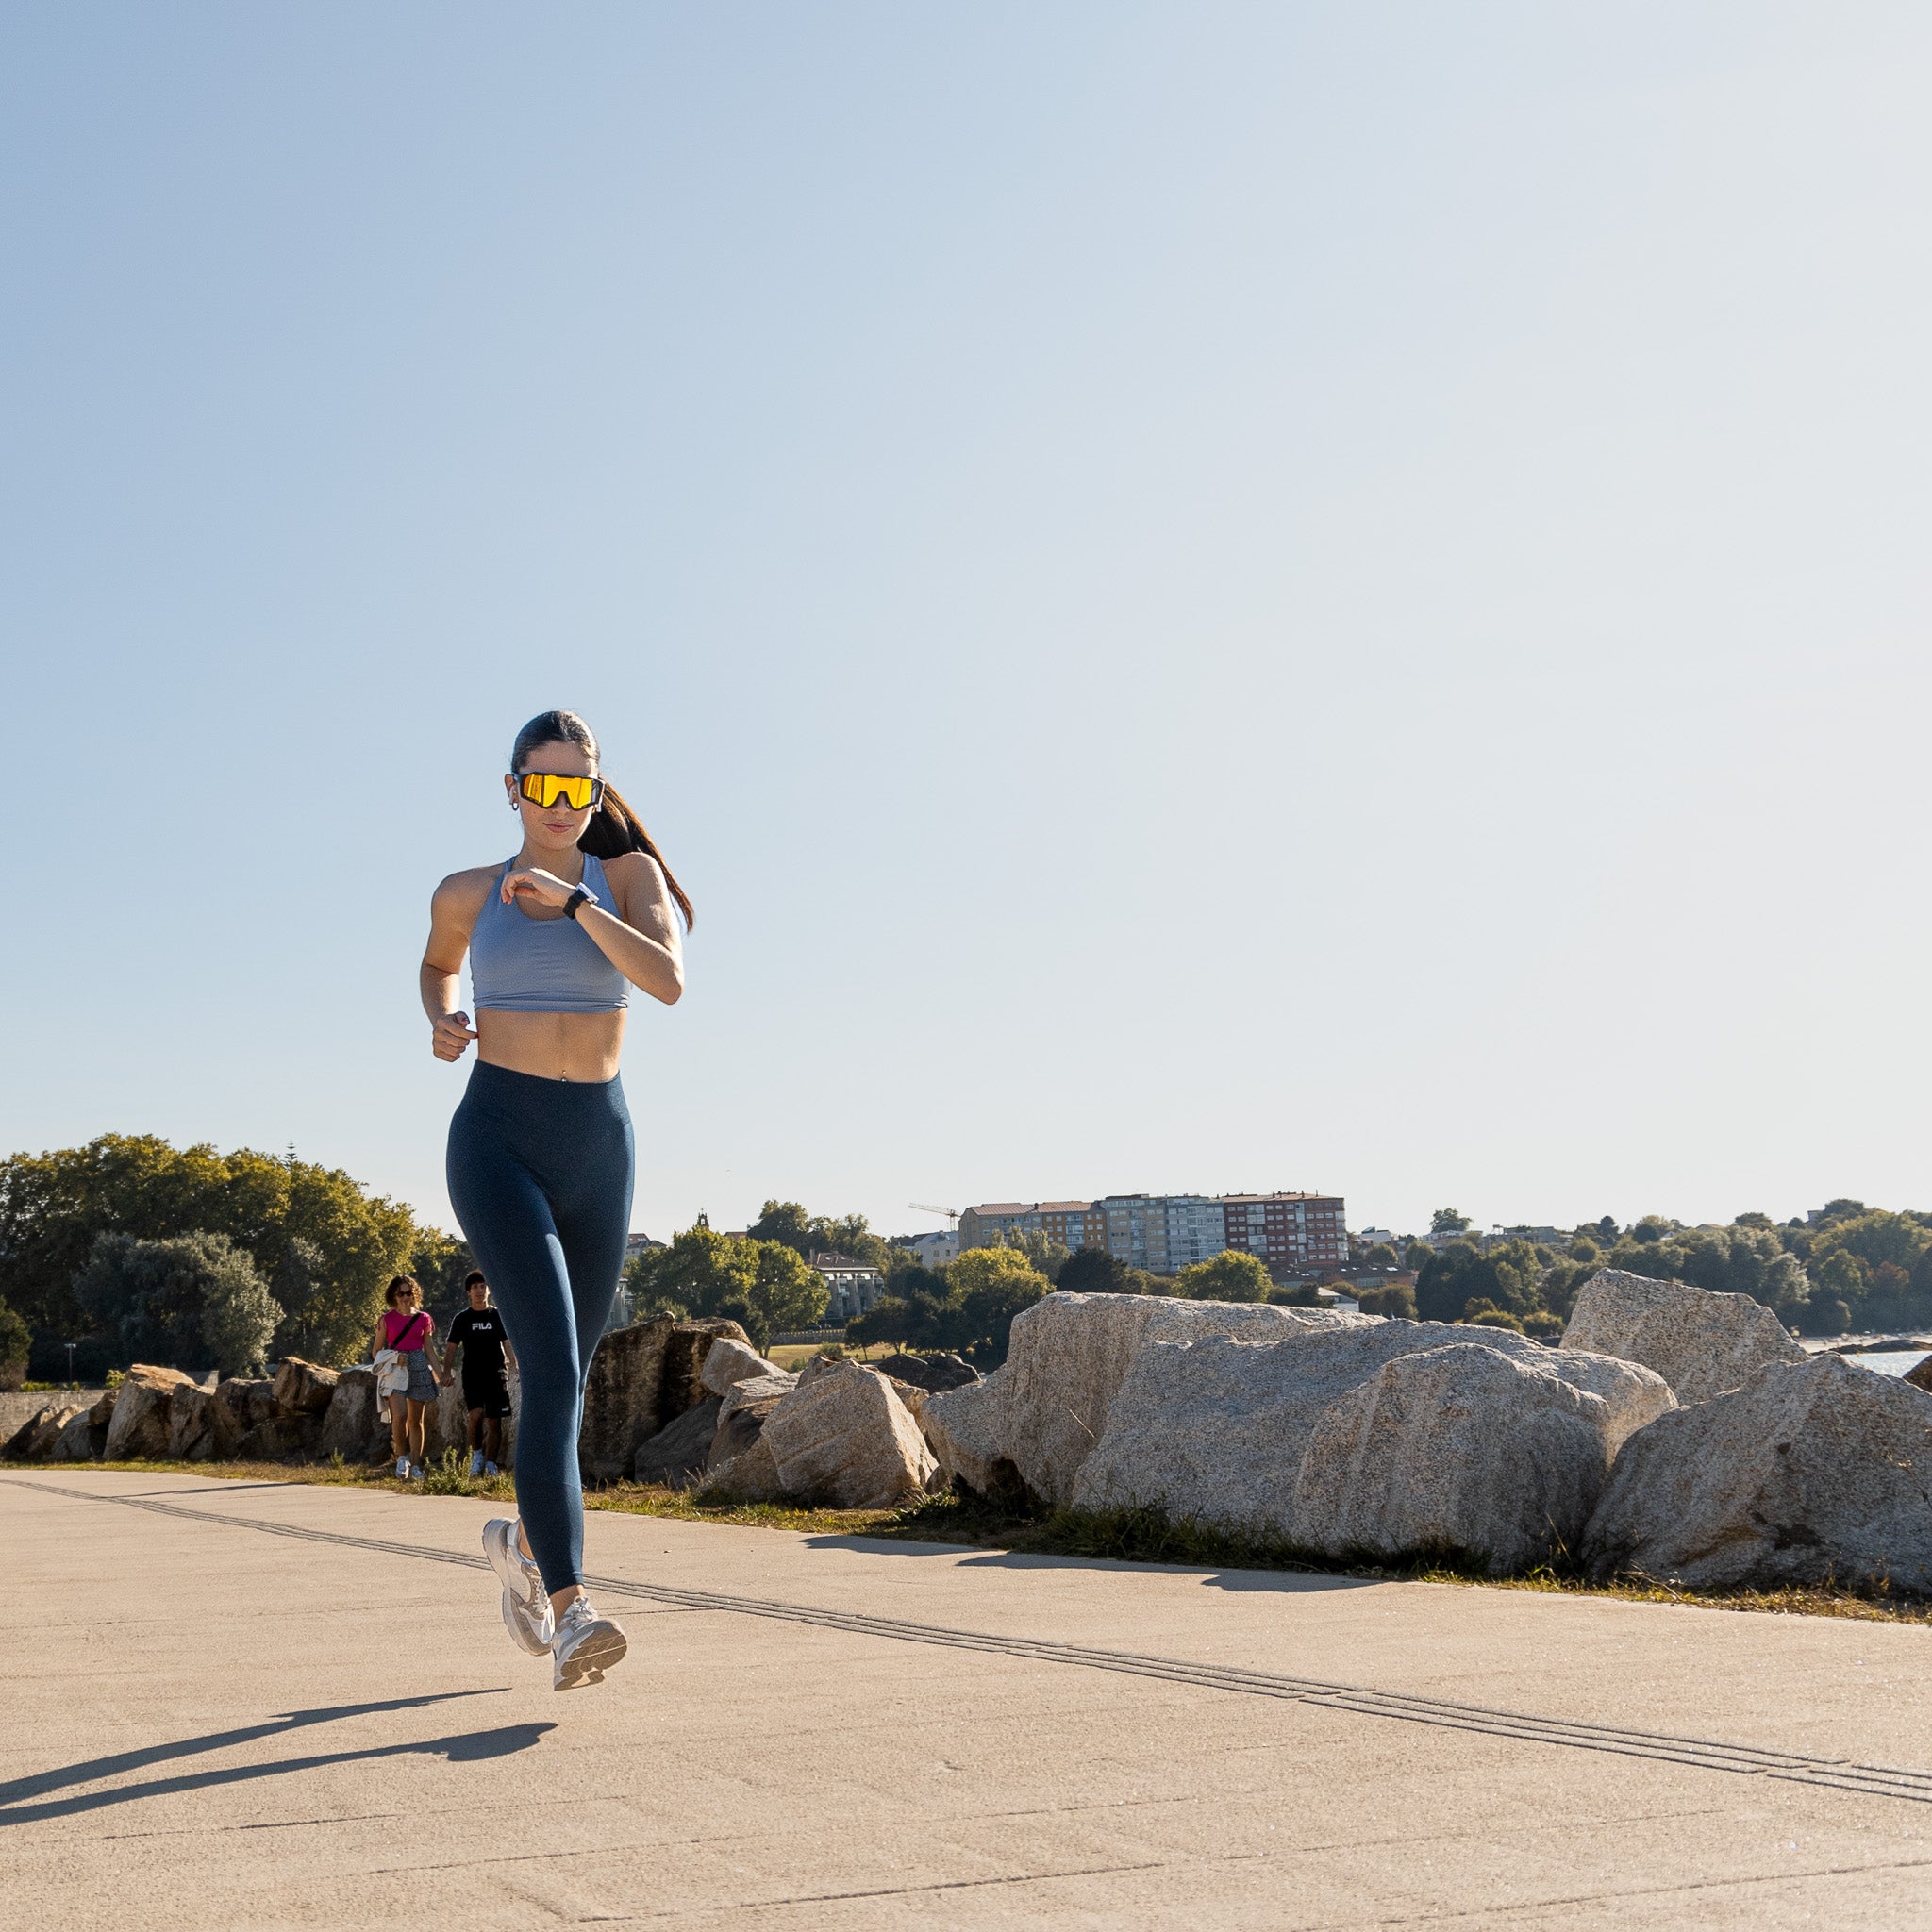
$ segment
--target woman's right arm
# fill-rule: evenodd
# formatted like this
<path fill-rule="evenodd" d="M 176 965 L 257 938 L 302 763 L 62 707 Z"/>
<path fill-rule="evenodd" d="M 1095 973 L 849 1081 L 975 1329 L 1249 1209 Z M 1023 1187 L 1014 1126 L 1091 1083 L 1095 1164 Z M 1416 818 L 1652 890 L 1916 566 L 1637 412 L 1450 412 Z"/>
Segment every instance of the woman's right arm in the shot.
<path fill-rule="evenodd" d="M 470 1016 L 459 1008 L 461 969 L 474 925 L 494 874 L 485 867 L 453 874 L 443 880 L 433 894 L 431 929 L 419 974 L 422 1002 L 432 1025 L 432 1051 L 439 1059 L 457 1061 L 477 1036 L 470 1024 Z"/>

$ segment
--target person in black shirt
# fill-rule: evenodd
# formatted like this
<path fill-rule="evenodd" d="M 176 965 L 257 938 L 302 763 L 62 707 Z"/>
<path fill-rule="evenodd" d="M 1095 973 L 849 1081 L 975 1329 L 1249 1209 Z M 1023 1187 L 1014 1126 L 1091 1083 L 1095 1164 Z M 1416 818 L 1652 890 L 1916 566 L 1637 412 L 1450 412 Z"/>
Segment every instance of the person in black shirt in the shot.
<path fill-rule="evenodd" d="M 466 1278 L 470 1306 L 454 1317 L 445 1344 L 445 1359 L 459 1348 L 473 1475 L 497 1475 L 502 1445 L 503 1420 L 511 1414 L 507 1373 L 517 1366 L 501 1310 L 490 1301 L 487 1282 L 480 1271 L 472 1271 Z"/>

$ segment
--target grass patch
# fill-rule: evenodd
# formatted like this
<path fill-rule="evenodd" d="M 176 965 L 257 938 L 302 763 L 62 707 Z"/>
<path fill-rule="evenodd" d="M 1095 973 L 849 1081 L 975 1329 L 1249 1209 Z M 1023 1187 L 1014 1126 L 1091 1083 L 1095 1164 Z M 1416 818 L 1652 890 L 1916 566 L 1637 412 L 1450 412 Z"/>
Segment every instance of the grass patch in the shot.
<path fill-rule="evenodd" d="M 1110 1561 L 1219 1569 L 1274 1570 L 1378 1581 L 1423 1582 L 1762 1614 L 1816 1616 L 1932 1626 L 1932 1601 L 1882 1589 L 1825 1584 L 1768 1590 L 1689 1590 L 1641 1574 L 1594 1583 L 1567 1563 L 1546 1565 L 1523 1575 L 1497 1579 L 1454 1553 L 1426 1553 L 1398 1563 L 1332 1561 L 1269 1536 L 1223 1531 L 1150 1509 L 1034 1511 L 964 1494 L 927 1497 L 895 1509 L 848 1510 L 739 1501 L 626 1482 L 585 1491 L 586 1509 L 817 1535 L 844 1535 Z M 398 1479 L 391 1465 L 142 1461 L 78 1464 L 7 1464 L 7 1469 L 58 1477 L 72 1470 L 199 1476 L 209 1480 L 358 1487 L 408 1494 L 467 1497 L 515 1505 L 512 1478 L 471 1478 L 465 1454 L 452 1450 L 418 1482 Z"/>

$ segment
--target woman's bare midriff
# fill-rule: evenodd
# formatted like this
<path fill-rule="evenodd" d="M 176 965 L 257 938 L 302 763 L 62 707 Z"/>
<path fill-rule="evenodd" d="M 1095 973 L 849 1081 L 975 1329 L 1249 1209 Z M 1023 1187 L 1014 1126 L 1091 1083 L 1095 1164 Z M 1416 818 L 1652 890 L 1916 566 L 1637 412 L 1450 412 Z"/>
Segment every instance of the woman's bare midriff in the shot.
<path fill-rule="evenodd" d="M 606 1083 L 618 1074 L 625 1017 L 624 1009 L 597 1013 L 545 1012 L 485 1009 L 476 1014 L 478 1058 L 487 1063 L 540 1078 L 584 1083 Z"/>

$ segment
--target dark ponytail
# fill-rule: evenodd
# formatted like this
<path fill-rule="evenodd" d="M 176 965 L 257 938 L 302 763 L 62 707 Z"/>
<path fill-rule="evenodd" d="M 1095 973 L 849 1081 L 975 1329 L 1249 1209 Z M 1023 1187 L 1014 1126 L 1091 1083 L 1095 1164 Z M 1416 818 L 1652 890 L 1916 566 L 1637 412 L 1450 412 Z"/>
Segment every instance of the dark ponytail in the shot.
<path fill-rule="evenodd" d="M 668 888 L 690 930 L 695 922 L 691 902 L 636 813 L 607 781 L 599 807 L 577 843 L 580 850 L 603 861 L 639 851 L 650 857 L 662 872 Z M 596 738 L 578 714 L 556 709 L 531 719 L 517 735 L 511 755 L 511 774 L 521 774 L 533 753 L 545 743 L 574 742 L 595 761 L 601 762 Z"/>
<path fill-rule="evenodd" d="M 657 863 L 689 929 L 695 924 L 691 903 L 649 834 L 626 801 L 606 781 L 601 804 L 578 842 L 579 849 L 604 861 L 632 852 L 645 853 Z"/>

